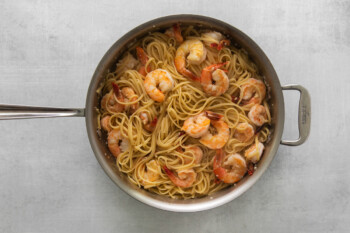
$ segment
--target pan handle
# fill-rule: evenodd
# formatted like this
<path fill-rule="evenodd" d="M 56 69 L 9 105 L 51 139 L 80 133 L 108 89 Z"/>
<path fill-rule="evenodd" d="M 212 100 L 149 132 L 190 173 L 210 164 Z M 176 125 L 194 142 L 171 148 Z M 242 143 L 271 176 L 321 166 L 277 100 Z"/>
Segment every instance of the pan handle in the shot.
<path fill-rule="evenodd" d="M 85 109 L 78 109 L 60 108 L 42 107 L 28 106 L 12 105 L 0 104 L 0 120 L 21 119 L 36 118 L 40 118 L 63 117 L 84 117 L 85 115 Z"/>
<path fill-rule="evenodd" d="M 311 119 L 311 101 L 310 96 L 307 90 L 303 87 L 299 85 L 289 84 L 291 85 L 286 85 L 282 87 L 282 90 L 296 90 L 300 92 L 300 98 L 299 105 L 298 118 L 299 138 L 295 140 L 281 140 L 281 144 L 285 145 L 294 146 L 300 145 L 306 141 L 310 133 Z"/>

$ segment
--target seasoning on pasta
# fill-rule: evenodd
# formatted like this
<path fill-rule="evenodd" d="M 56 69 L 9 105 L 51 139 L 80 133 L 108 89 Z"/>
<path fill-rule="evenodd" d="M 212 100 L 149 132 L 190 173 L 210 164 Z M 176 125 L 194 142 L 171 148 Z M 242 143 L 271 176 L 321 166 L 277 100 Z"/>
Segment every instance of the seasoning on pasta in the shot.
<path fill-rule="evenodd" d="M 165 31 L 154 32 L 149 34 L 130 47 L 117 62 L 115 70 L 108 73 L 97 92 L 101 97 L 98 112 L 98 126 L 104 133 L 109 151 L 115 158 L 118 169 L 128 177 L 129 181 L 138 186 L 158 194 L 180 199 L 198 198 L 213 193 L 241 180 L 245 175 L 253 173 L 255 164 L 259 162 L 264 150 L 264 145 L 270 133 L 271 118 L 266 97 L 266 87 L 256 65 L 250 60 L 246 52 L 231 45 L 231 41 L 218 32 L 197 28 L 192 26 L 182 27 L 178 23 Z"/>

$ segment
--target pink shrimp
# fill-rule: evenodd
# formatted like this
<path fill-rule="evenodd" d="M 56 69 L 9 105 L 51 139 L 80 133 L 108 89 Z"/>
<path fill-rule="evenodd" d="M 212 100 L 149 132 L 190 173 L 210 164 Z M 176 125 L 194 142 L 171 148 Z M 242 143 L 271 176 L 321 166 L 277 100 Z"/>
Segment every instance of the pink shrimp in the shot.
<path fill-rule="evenodd" d="M 164 171 L 165 171 L 169 178 L 176 186 L 185 188 L 190 187 L 192 186 L 196 179 L 196 172 L 192 169 L 188 169 L 178 170 L 177 172 L 177 176 L 170 170 L 165 166 L 163 166 Z"/>
<path fill-rule="evenodd" d="M 204 91 L 208 94 L 214 96 L 218 96 L 226 92 L 229 86 L 229 79 L 224 70 L 220 69 L 218 69 L 228 63 L 227 62 L 223 62 L 225 63 L 214 64 L 207 67 L 202 70 L 200 81 Z"/>
<path fill-rule="evenodd" d="M 220 149 L 216 151 L 216 156 L 214 157 L 213 166 L 213 170 L 217 178 L 224 182 L 225 183 L 235 183 L 243 178 L 243 177 L 247 171 L 247 167 L 245 159 L 239 154 L 232 154 L 227 156 L 226 159 L 222 149 Z"/>
<path fill-rule="evenodd" d="M 260 159 L 263 153 L 264 147 L 264 145 L 260 142 L 256 143 L 258 144 L 254 144 L 245 151 L 245 154 L 244 154 L 247 160 L 252 162 L 253 163 L 257 163 Z"/>
<path fill-rule="evenodd" d="M 253 126 L 247 123 L 239 123 L 236 128 L 235 132 L 233 136 L 237 139 L 242 142 L 246 142 L 250 140 L 254 135 L 254 130 Z"/>
<path fill-rule="evenodd" d="M 140 60 L 141 65 L 138 71 L 141 75 L 146 76 L 148 72 L 152 71 L 151 70 L 151 69 L 148 65 L 147 72 L 145 66 L 149 59 L 147 55 L 144 50 L 140 47 L 136 47 L 136 51 L 139 62 Z"/>
<path fill-rule="evenodd" d="M 116 113 L 121 112 L 124 110 L 124 105 L 117 102 L 117 100 L 120 102 L 124 102 L 124 98 L 120 91 L 118 86 L 116 83 L 112 83 L 113 87 L 113 91 L 110 92 L 104 95 L 101 101 L 101 108 L 108 111 Z"/>
<path fill-rule="evenodd" d="M 104 116 L 101 120 L 101 123 L 102 129 L 108 132 L 110 132 L 112 129 L 109 123 L 110 121 L 111 116 L 109 115 Z"/>
<path fill-rule="evenodd" d="M 219 149 L 223 147 L 226 143 L 228 141 L 230 132 L 227 123 L 223 120 L 223 116 L 219 114 L 213 112 L 207 111 L 206 113 L 209 118 L 211 119 L 210 124 L 215 128 L 217 133 L 214 135 L 209 131 L 201 137 L 200 142 L 201 143 L 211 149 Z"/>
<path fill-rule="evenodd" d="M 108 143 L 108 147 L 111 153 L 116 157 L 121 153 L 127 150 L 129 146 L 128 140 L 124 138 L 121 133 L 120 130 L 117 129 L 111 130 L 108 135 L 107 141 Z"/>
<path fill-rule="evenodd" d="M 165 34 L 170 37 L 174 37 L 175 39 L 178 43 L 182 43 L 183 42 L 183 38 L 181 34 L 181 29 L 179 23 L 174 24 L 171 28 L 170 28 L 165 31 Z"/>
<path fill-rule="evenodd" d="M 268 121 L 267 116 L 267 112 L 265 106 L 257 104 L 250 109 L 250 110 L 248 114 L 249 119 L 257 126 L 261 126 Z"/>
<path fill-rule="evenodd" d="M 242 104 L 246 105 L 251 104 L 260 104 L 263 100 L 265 98 L 266 92 L 266 87 L 264 83 L 260 80 L 259 80 L 252 78 L 248 78 L 241 86 L 241 97 L 243 100 Z"/>
<path fill-rule="evenodd" d="M 177 71 L 186 77 L 190 78 L 195 81 L 199 81 L 199 78 L 194 75 L 191 71 L 186 68 L 186 55 L 187 57 L 187 61 L 192 64 L 198 64 L 202 63 L 205 59 L 206 57 L 207 51 L 204 45 L 200 40 L 196 39 L 190 39 L 192 40 L 187 40 L 182 43 L 178 48 L 176 52 L 175 60 L 174 61 Z"/>
<path fill-rule="evenodd" d="M 174 86 L 174 81 L 171 75 L 167 70 L 161 69 L 157 69 L 153 71 L 149 73 L 148 73 L 144 81 L 144 87 L 148 95 L 154 100 L 158 102 L 163 102 L 165 99 L 165 93 L 171 91 Z"/>
<path fill-rule="evenodd" d="M 188 118 L 184 123 L 182 128 L 180 129 L 182 130 L 192 137 L 197 138 L 201 137 L 202 136 L 207 133 L 208 130 L 210 125 L 210 119 L 206 116 L 207 115 L 203 112 L 199 114 Z"/>

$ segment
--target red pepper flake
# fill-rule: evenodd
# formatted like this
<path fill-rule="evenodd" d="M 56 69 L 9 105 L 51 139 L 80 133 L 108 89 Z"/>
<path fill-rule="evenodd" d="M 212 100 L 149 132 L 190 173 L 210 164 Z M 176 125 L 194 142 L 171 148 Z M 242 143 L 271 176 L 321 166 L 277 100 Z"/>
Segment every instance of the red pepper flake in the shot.
<path fill-rule="evenodd" d="M 264 123 L 262 126 L 258 127 L 255 131 L 255 135 L 257 135 L 262 129 L 265 125 Z"/>
<path fill-rule="evenodd" d="M 222 181 L 220 179 L 216 178 L 214 182 L 216 184 L 220 184 Z"/>
<path fill-rule="evenodd" d="M 237 104 L 239 100 L 239 97 L 235 96 L 230 97 L 232 98 L 232 102 Z"/>
<path fill-rule="evenodd" d="M 223 40 L 221 41 L 220 42 L 218 46 L 217 45 L 217 50 L 221 50 L 224 46 L 226 46 L 230 45 L 230 41 L 228 40 Z"/>
<path fill-rule="evenodd" d="M 218 46 L 218 44 L 216 43 L 212 43 L 211 42 L 210 47 L 215 48 L 219 47 Z"/>
<path fill-rule="evenodd" d="M 120 89 L 117 83 L 113 82 L 112 84 L 114 93 L 118 96 L 119 96 L 120 90 Z"/>
<path fill-rule="evenodd" d="M 179 136 L 179 137 L 186 134 L 185 133 L 184 131 L 180 131 Z"/>
<path fill-rule="evenodd" d="M 253 175 L 254 171 L 255 171 L 254 166 L 254 164 L 253 163 L 249 163 L 248 166 L 248 171 L 247 171 L 249 176 Z"/>

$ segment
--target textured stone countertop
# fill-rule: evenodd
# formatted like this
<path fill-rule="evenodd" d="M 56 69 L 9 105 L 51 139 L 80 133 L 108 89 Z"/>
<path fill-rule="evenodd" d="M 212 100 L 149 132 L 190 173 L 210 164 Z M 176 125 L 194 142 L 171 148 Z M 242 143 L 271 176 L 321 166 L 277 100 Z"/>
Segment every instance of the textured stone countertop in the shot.
<path fill-rule="evenodd" d="M 87 1 L 21 1 L 1 0 L 0 5 L 0 103 L 64 107 L 83 107 L 90 79 L 99 61 L 109 47 L 126 32 L 144 22 L 161 16 L 184 13 L 200 14 L 217 18 L 233 25 L 249 35 L 265 52 L 273 64 L 282 84 L 299 83 L 309 90 L 312 100 L 312 125 L 309 140 L 303 145 L 296 147 L 280 146 L 276 156 L 268 170 L 254 186 L 241 196 L 228 204 L 211 210 L 195 213 L 175 213 L 159 210 L 145 205 L 133 199 L 116 186 L 104 173 L 94 156 L 89 143 L 83 118 L 66 118 L 4 121 L 0 121 L 0 232 L 169 232 L 350 232 L 350 154 L 349 150 L 350 136 L 349 118 L 350 114 L 350 1 L 306 1 L 302 0 L 271 1 L 172 1 L 117 1 L 113 0 Z M 299 97 L 297 92 L 285 91 L 286 119 L 284 138 L 297 138 L 297 108 Z"/>

